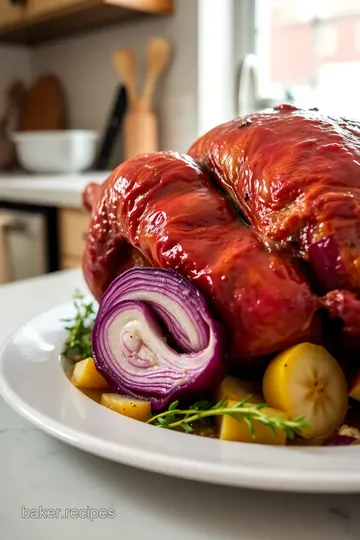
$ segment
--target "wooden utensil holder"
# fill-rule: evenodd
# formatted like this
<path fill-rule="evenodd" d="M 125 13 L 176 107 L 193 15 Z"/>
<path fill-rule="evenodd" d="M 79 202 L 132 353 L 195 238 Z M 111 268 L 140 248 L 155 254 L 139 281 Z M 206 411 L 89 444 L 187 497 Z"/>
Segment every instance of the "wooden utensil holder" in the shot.
<path fill-rule="evenodd" d="M 128 159 L 139 154 L 155 152 L 158 150 L 158 125 L 157 118 L 153 112 L 149 111 L 130 111 L 125 115 L 124 128 L 125 133 L 124 150 L 124 158 Z"/>

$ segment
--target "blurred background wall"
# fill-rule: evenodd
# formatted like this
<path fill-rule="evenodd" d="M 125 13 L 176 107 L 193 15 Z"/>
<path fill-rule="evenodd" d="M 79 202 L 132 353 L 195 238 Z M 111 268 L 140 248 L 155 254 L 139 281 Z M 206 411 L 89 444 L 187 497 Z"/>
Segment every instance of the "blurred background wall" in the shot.
<path fill-rule="evenodd" d="M 160 143 L 162 148 L 177 148 L 185 150 L 196 136 L 197 124 L 197 47 L 197 2 L 192 0 L 177 0 L 174 15 L 165 19 L 150 19 L 121 25 L 96 31 L 89 34 L 38 47 L 31 53 L 31 68 L 34 76 L 45 71 L 55 71 L 64 85 L 68 101 L 69 121 L 70 127 L 80 126 L 87 129 L 102 129 L 113 97 L 114 87 L 119 79 L 112 65 L 112 55 L 115 50 L 123 47 L 134 49 L 138 57 L 142 74 L 144 70 L 145 49 L 149 36 L 161 35 L 169 38 L 174 48 L 174 57 L 170 67 L 161 81 L 156 96 L 156 106 L 159 116 L 161 139 Z M 141 74 L 138 82 L 141 83 Z"/>

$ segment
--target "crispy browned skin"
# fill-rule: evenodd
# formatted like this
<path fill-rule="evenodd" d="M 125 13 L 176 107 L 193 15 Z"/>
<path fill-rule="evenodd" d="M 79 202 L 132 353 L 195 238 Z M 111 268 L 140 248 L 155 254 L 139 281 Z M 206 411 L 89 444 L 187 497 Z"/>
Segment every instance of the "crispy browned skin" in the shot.
<path fill-rule="evenodd" d="M 266 252 L 252 230 L 242 223 L 224 195 L 218 192 L 209 179 L 189 157 L 166 152 L 133 158 L 119 166 L 99 190 L 90 186 L 84 196 L 85 204 L 93 213 L 83 260 L 84 274 L 90 289 L 99 300 L 113 278 L 128 267 L 138 263 L 153 265 L 178 271 L 204 292 L 229 330 L 232 345 L 231 354 L 234 359 L 252 358 L 272 353 L 304 338 L 310 330 L 317 301 L 312 294 L 305 279 L 291 263 L 280 255 Z"/>
<path fill-rule="evenodd" d="M 315 110 L 305 111 L 286 105 L 269 112 L 253 114 L 217 127 L 198 140 L 188 152 L 210 172 L 240 208 L 266 246 L 285 251 L 308 262 L 323 292 L 343 288 L 360 293 L 360 126 L 358 122 L 342 118 L 337 119 L 324 116 Z"/>

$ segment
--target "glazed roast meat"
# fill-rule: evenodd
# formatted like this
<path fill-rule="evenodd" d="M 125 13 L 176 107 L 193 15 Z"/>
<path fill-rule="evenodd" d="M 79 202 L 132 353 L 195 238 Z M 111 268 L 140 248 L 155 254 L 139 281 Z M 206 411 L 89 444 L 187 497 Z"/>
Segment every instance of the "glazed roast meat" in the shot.
<path fill-rule="evenodd" d="M 315 110 L 304 111 L 289 105 L 282 105 L 269 112 L 263 112 L 247 116 L 217 127 L 198 140 L 189 150 L 189 154 L 214 176 L 217 182 L 230 196 L 265 244 L 289 253 L 294 257 L 301 257 L 309 264 L 319 286 L 324 292 L 336 289 L 347 289 L 360 293 L 360 123 L 349 119 L 325 117 Z"/>
<path fill-rule="evenodd" d="M 115 277 L 132 266 L 155 266 L 174 269 L 185 276 L 206 295 L 216 315 L 224 324 L 229 334 L 231 359 L 241 365 L 242 361 L 269 355 L 303 340 L 319 339 L 319 322 L 324 309 L 333 317 L 341 319 L 344 332 L 360 337 L 360 303 L 357 297 L 360 287 L 360 127 L 353 121 L 323 117 L 316 111 L 301 111 L 289 106 L 282 106 L 272 111 L 251 115 L 216 128 L 194 143 L 189 152 L 190 156 L 167 152 L 138 156 L 120 165 L 102 185 L 90 184 L 83 193 L 84 206 L 92 215 L 83 256 L 84 276 L 92 293 L 99 300 Z"/>
<path fill-rule="evenodd" d="M 310 333 L 316 302 L 305 279 L 290 261 L 278 254 L 266 252 L 253 231 L 241 221 L 225 196 L 216 189 L 192 159 L 187 156 L 166 152 L 136 157 L 119 166 L 99 190 L 98 197 L 94 196 L 94 187 L 90 185 L 84 196 L 87 206 L 95 204 L 84 255 L 84 275 L 91 290 L 99 300 L 115 275 L 132 265 L 133 260 L 140 252 L 142 260 L 137 263 L 173 269 L 186 277 L 207 296 L 230 331 L 233 358 L 248 358 L 269 354 L 303 338 Z"/>

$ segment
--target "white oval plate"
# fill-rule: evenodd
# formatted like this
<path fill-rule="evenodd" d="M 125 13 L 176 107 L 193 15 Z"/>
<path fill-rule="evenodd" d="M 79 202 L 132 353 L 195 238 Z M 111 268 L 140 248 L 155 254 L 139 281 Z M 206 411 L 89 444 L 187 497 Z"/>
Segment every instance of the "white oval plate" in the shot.
<path fill-rule="evenodd" d="M 69 303 L 42 314 L 23 326 L 10 337 L 0 352 L 0 391 L 4 398 L 16 411 L 48 433 L 76 447 L 111 460 L 160 473 L 196 480 L 230 485 L 275 490 L 321 492 L 360 492 L 360 446 L 324 448 L 310 447 L 276 447 L 220 441 L 164 430 L 129 419 L 111 411 L 93 401 L 78 390 L 68 381 L 59 359 L 64 333 L 60 319 L 73 316 L 73 306 Z"/>

